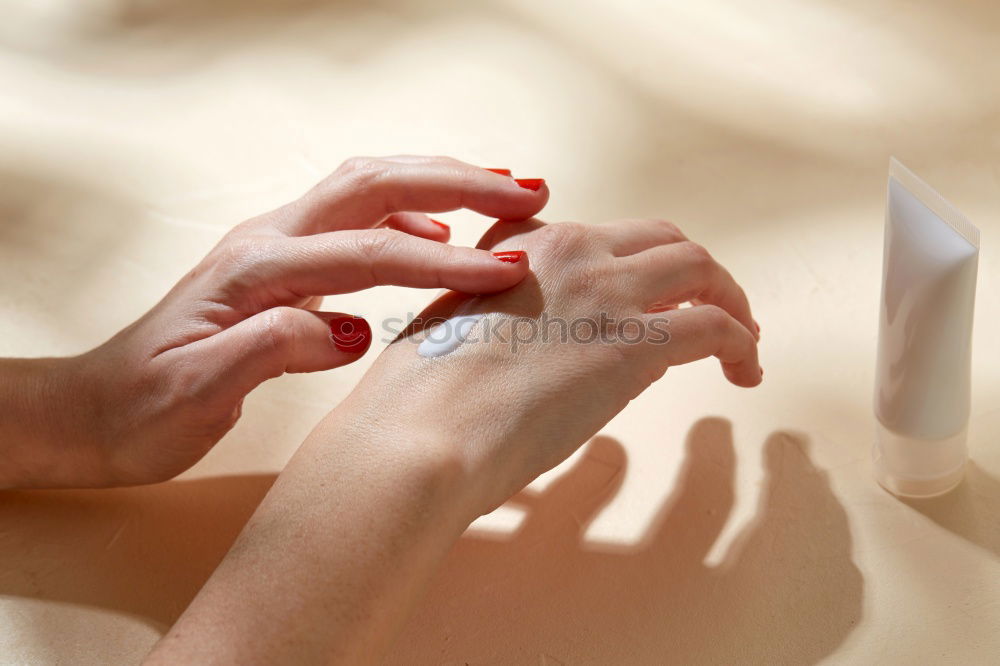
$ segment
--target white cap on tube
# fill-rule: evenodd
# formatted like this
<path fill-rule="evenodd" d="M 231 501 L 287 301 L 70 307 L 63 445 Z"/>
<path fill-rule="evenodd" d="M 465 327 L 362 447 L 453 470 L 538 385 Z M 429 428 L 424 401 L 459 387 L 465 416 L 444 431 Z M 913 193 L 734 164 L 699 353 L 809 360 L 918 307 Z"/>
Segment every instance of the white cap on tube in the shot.
<path fill-rule="evenodd" d="M 961 482 L 967 458 L 966 428 L 952 436 L 940 439 L 923 439 L 903 436 L 877 422 L 876 440 L 873 453 L 877 482 L 887 490 L 897 496 L 919 498 L 933 497 L 948 492 Z"/>

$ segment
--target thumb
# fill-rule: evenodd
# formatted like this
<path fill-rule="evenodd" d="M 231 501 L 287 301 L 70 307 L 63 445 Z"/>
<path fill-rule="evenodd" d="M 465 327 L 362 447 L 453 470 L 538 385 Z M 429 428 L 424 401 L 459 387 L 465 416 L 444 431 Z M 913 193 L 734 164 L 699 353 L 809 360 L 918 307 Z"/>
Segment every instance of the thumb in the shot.
<path fill-rule="evenodd" d="M 370 346 L 372 335 L 370 325 L 362 318 L 342 313 L 318 312 L 291 307 L 276 307 L 254 315 L 219 333 L 186 346 L 188 361 L 202 369 L 214 396 L 226 400 L 240 400 L 263 381 L 286 373 L 313 372 L 342 366 L 360 359 Z"/>

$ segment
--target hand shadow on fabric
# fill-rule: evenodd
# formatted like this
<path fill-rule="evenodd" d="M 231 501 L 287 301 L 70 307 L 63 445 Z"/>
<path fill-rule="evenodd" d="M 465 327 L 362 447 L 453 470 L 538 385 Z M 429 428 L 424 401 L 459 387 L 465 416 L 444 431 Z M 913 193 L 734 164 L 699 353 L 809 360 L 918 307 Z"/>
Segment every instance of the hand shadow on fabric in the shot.
<path fill-rule="evenodd" d="M 603 663 L 815 663 L 839 646 L 860 618 L 864 581 L 851 559 L 851 537 L 845 514 L 823 474 L 811 464 L 803 437 L 773 434 L 765 448 L 768 476 L 758 515 L 719 568 L 702 563 L 732 509 L 735 457 L 729 423 L 707 418 L 693 428 L 688 439 L 688 459 L 675 490 L 640 543 L 633 546 L 597 545 L 584 542 L 586 527 L 621 487 L 626 459 L 623 446 L 608 437 L 596 437 L 580 462 L 540 495 L 523 492 L 510 501 L 527 507 L 529 517 L 513 535 L 466 534 L 455 547 L 399 643 L 391 663 L 523 663 L 541 656 L 549 663 L 588 661 Z M 0 594 L 102 607 L 143 619 L 162 632 L 179 616 L 224 555 L 276 477 L 269 474 L 175 481 L 146 487 L 90 491 L 6 491 L 0 497 Z"/>
<path fill-rule="evenodd" d="M 624 546 L 591 544 L 584 537 L 588 525 L 617 492 L 623 480 L 626 457 L 621 443 L 599 436 L 589 446 L 582 460 L 539 495 L 522 493 L 510 502 L 525 505 L 528 515 L 513 535 L 467 534 L 453 549 L 390 657 L 389 663 L 426 664 L 532 663 L 722 664 L 727 663 L 806 664 L 819 662 L 845 640 L 862 615 L 863 577 L 851 559 L 851 535 L 846 514 L 832 491 L 826 475 L 811 463 L 805 437 L 775 432 L 764 447 L 767 476 L 756 519 L 744 531 L 720 566 L 705 566 L 704 559 L 730 514 L 734 501 L 735 455 L 729 421 L 709 417 L 698 422 L 688 434 L 686 462 L 676 487 L 639 544 Z"/>
<path fill-rule="evenodd" d="M 264 474 L 175 481 L 147 486 L 106 490 L 8 491 L 0 493 L 0 594 L 102 607 L 141 618 L 162 632 L 173 623 L 211 574 L 276 478 L 274 474 Z"/>
<path fill-rule="evenodd" d="M 926 499 L 906 499 L 902 501 L 940 526 L 1000 558 L 1000 481 L 973 462 L 967 464 L 965 479 L 958 487 L 943 496 Z"/>

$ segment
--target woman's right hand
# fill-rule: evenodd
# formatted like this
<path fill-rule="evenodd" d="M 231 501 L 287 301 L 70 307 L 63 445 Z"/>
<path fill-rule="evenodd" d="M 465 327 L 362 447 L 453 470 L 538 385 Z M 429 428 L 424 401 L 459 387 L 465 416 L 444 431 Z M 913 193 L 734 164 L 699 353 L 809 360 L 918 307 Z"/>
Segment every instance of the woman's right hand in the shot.
<path fill-rule="evenodd" d="M 536 220 L 497 223 L 483 238 L 478 247 L 495 251 L 526 251 L 534 272 L 517 286 L 501 293 L 474 298 L 450 293 L 429 306 L 408 335 L 391 344 L 347 401 L 334 414 L 334 421 L 350 432 L 353 423 L 366 422 L 362 438 L 371 436 L 373 426 L 413 454 L 460 467 L 477 489 L 472 516 L 491 510 L 543 472 L 565 459 L 669 368 L 714 355 L 720 360 L 725 377 L 736 386 L 753 387 L 763 380 L 757 354 L 759 331 L 742 288 L 703 247 L 687 239 L 674 224 L 658 220 L 628 220 L 593 226 L 568 223 L 546 225 Z M 471 331 L 469 339 L 452 354 L 433 358 L 419 356 L 416 345 L 430 333 L 420 325 L 451 316 L 458 308 L 460 314 L 487 313 Z M 393 414 L 392 422 L 363 419 L 372 409 Z"/>
<path fill-rule="evenodd" d="M 193 465 L 237 422 L 245 396 L 261 382 L 288 372 L 312 372 L 339 367 L 359 359 L 369 347 L 371 332 L 366 321 L 343 313 L 318 310 L 324 296 L 349 293 L 380 285 L 454 289 L 473 294 L 505 290 L 526 277 L 527 264 L 502 260 L 487 251 L 447 245 L 449 230 L 424 214 L 467 208 L 493 217 L 528 218 L 543 209 L 549 194 L 542 180 L 517 181 L 510 176 L 442 157 L 399 156 L 388 158 L 352 158 L 299 200 L 238 225 L 149 312 L 96 349 L 71 359 L 14 360 L 0 364 L 0 412 L 15 404 L 0 429 L 0 487 L 74 487 L 142 484 L 168 479 Z"/>

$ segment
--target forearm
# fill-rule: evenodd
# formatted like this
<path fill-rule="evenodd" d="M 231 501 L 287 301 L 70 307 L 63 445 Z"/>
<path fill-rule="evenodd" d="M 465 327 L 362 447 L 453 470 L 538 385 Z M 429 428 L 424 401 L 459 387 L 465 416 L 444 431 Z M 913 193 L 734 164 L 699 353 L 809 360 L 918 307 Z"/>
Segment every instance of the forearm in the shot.
<path fill-rule="evenodd" d="M 76 358 L 40 358 L 36 359 L 0 359 L 0 488 L 60 487 L 86 485 L 82 480 L 96 476 L 99 463 L 90 443 L 94 433 L 83 432 L 93 411 L 90 405 L 92 387 L 88 387 L 81 368 L 82 362 Z"/>
<path fill-rule="evenodd" d="M 391 640 L 443 556 L 478 512 L 468 479 L 458 463 L 434 452 L 445 448 L 411 424 L 407 431 L 357 425 L 361 419 L 341 418 L 346 411 L 335 411 L 314 431 L 286 467 L 232 549 L 188 609 L 150 656 L 150 663 L 366 663 L 374 661 Z"/>

